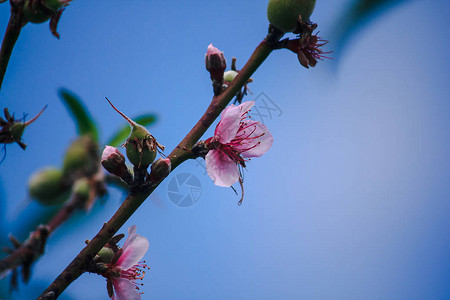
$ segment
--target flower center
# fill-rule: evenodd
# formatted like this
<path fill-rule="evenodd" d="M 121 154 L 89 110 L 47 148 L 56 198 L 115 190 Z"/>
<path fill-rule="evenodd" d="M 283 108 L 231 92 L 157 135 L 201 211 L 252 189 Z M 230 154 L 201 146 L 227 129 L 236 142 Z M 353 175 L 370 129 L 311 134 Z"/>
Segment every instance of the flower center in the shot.
<path fill-rule="evenodd" d="M 254 135 L 257 129 L 258 128 L 254 125 L 259 122 L 253 121 L 255 122 L 241 122 L 236 136 L 233 140 L 226 144 L 220 144 L 219 147 L 228 157 L 243 167 L 246 167 L 245 162 L 250 160 L 243 158 L 242 153 L 252 149 L 260 145 L 261 143 L 260 141 L 252 142 L 252 141 L 261 137 L 266 133 L 262 133 L 258 135 Z M 248 147 L 241 147 L 247 143 Z"/>
<path fill-rule="evenodd" d="M 141 290 L 139 286 L 143 286 L 143 283 L 139 283 L 135 282 L 138 280 L 142 280 L 144 278 L 145 274 L 145 269 L 151 269 L 146 265 L 145 261 L 143 261 L 126 270 L 121 270 L 120 275 L 121 278 L 127 279 L 134 284 L 136 289 Z"/>
<path fill-rule="evenodd" d="M 320 59 L 321 60 L 325 58 L 330 59 L 332 59 L 331 58 L 324 55 L 325 54 L 332 53 L 330 52 L 326 52 L 324 51 L 320 48 L 328 43 L 329 42 L 317 36 L 317 33 L 316 35 L 312 35 L 308 44 L 302 51 L 309 54 L 316 59 Z"/>

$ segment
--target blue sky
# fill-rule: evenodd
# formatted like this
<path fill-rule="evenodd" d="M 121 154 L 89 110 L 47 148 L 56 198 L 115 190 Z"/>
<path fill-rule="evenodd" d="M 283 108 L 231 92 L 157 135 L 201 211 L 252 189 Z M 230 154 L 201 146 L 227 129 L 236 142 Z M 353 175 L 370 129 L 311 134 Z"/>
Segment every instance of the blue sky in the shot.
<path fill-rule="evenodd" d="M 176 169 L 120 231 L 135 223 L 139 233 L 149 238 L 150 248 L 145 258 L 151 267 L 144 280 L 145 299 L 450 299 L 449 229 L 450 161 L 449 113 L 448 56 L 449 40 L 448 2 L 416 0 L 400 4 L 374 18 L 354 34 L 344 51 L 308 71 L 300 66 L 295 55 L 286 50 L 273 53 L 253 77 L 250 100 L 257 99 L 257 108 L 265 100 L 278 106 L 280 113 L 263 120 L 274 136 L 274 145 L 266 155 L 250 162 L 245 173 L 245 199 L 242 206 L 237 205 L 238 198 L 231 189 L 216 187 L 195 160 L 188 162 Z M 75 136 L 75 127 L 57 96 L 57 88 L 65 87 L 79 94 L 98 123 L 103 142 L 124 122 L 107 104 L 105 96 L 129 116 L 152 111 L 160 118 L 150 131 L 170 152 L 204 112 L 211 98 L 209 75 L 204 68 L 204 54 L 210 42 L 223 51 L 229 62 L 234 55 L 240 68 L 266 33 L 266 3 L 259 1 L 196 2 L 152 1 L 135 1 L 129 7 L 118 1 L 74 1 L 63 14 L 59 27 L 60 41 L 51 36 L 47 25 L 27 25 L 23 30 L 12 56 L 0 96 L 0 103 L 18 115 L 24 112 L 34 115 L 47 103 L 49 108 L 23 135 L 28 147 L 24 152 L 16 145 L 9 145 L 6 159 L 0 167 L 1 240 L 4 244 L 8 232 L 21 232 L 21 220 L 43 211 L 34 202 L 25 209 L 26 183 L 31 173 L 47 165 L 60 166 L 64 150 Z M 11 299 L 35 298 L 62 270 L 115 211 L 125 195 L 112 188 L 109 199 L 86 216 L 81 214 L 58 230 L 49 241 L 46 255 L 36 263 L 30 284 L 21 286 Z M 176 207 L 168 197 L 168 183 L 182 173 L 189 173 L 200 180 L 201 196 L 195 205 L 185 208 Z M 330 40 L 329 51 L 337 44 L 332 35 L 339 16 L 350 1 L 318 1 L 312 20 L 318 23 L 321 35 Z M 67 289 L 61 299 L 107 299 L 105 279 L 95 275 L 85 274 Z M 0 31 L 4 32 L 9 12 L 8 4 L 0 4 Z M 7 287 L 7 280 L 1 280 L 0 289 Z"/>

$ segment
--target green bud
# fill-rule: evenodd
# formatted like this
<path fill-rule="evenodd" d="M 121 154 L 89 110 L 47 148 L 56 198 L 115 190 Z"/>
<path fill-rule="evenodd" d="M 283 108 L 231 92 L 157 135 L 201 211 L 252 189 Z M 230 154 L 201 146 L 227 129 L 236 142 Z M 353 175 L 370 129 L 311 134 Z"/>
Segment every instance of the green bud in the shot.
<path fill-rule="evenodd" d="M 297 26 L 297 22 L 300 14 L 303 21 L 307 21 L 310 17 L 314 9 L 315 4 L 316 0 L 270 0 L 268 5 L 267 12 L 268 19 L 270 23 L 280 30 L 284 32 L 291 32 L 295 30 Z"/>
<path fill-rule="evenodd" d="M 47 167 L 33 174 L 30 179 L 28 184 L 29 194 L 31 198 L 35 199 L 39 202 L 44 205 L 53 205 L 62 203 L 67 200 L 69 193 L 64 187 L 63 180 L 63 173 L 59 169 L 52 167 Z"/>
<path fill-rule="evenodd" d="M 18 122 L 16 123 L 14 123 L 9 129 L 10 133 L 14 140 L 20 140 L 22 136 L 27 125 L 25 124 L 27 123 Z"/>
<path fill-rule="evenodd" d="M 224 72 L 224 82 L 231 83 L 238 74 L 238 72 L 233 70 L 229 70 L 229 71 Z"/>
<path fill-rule="evenodd" d="M 90 187 L 89 180 L 86 178 L 81 178 L 77 180 L 76 180 L 72 188 L 73 194 L 82 199 L 85 201 L 88 200 L 90 192 Z"/>
<path fill-rule="evenodd" d="M 98 145 L 89 135 L 85 135 L 78 138 L 71 144 L 66 152 L 63 163 L 63 174 L 73 176 L 75 172 L 75 174 L 87 175 L 92 175 L 97 171 L 98 167 L 99 160 L 98 153 Z"/>
<path fill-rule="evenodd" d="M 127 157 L 132 164 L 137 168 L 142 169 L 147 169 L 150 164 L 155 160 L 158 148 L 164 151 L 164 146 L 160 145 L 156 140 L 149 132 L 146 128 L 138 124 L 132 120 L 120 111 L 107 99 L 107 100 L 113 108 L 115 110 L 130 124 L 131 128 L 131 133 L 127 140 L 125 144 Z"/>
<path fill-rule="evenodd" d="M 125 144 L 127 157 L 132 164 L 136 167 L 141 168 L 146 168 L 155 160 L 157 151 L 156 141 L 145 128 L 136 123 L 132 127 L 132 131 Z"/>
<path fill-rule="evenodd" d="M 103 247 L 98 253 L 97 255 L 100 257 L 100 261 L 107 264 L 111 263 L 113 258 L 115 254 L 113 250 L 112 249 L 107 247 Z"/>

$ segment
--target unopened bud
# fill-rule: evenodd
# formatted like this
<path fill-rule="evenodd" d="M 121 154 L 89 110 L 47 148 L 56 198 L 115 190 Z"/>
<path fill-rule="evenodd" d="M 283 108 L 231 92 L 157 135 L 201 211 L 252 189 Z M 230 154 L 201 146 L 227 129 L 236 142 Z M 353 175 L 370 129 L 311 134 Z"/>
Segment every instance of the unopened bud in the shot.
<path fill-rule="evenodd" d="M 71 144 L 66 152 L 63 163 L 63 172 L 64 174 L 72 177 L 89 176 L 93 174 L 97 171 L 98 167 L 98 145 L 89 135 L 85 135 L 78 138 Z"/>
<path fill-rule="evenodd" d="M 59 169 L 52 167 L 47 167 L 33 174 L 30 179 L 28 185 L 29 193 L 30 197 L 36 200 L 40 203 L 44 205 L 54 205 L 59 204 L 67 200 L 69 193 L 64 187 L 63 182 L 63 173 Z"/>
<path fill-rule="evenodd" d="M 79 198 L 80 201 L 87 201 L 89 198 L 89 196 L 91 188 L 89 182 L 90 181 L 86 178 L 81 178 L 77 180 L 76 180 L 73 186 L 73 188 L 72 190 L 74 195 Z"/>
<path fill-rule="evenodd" d="M 229 84 L 230 83 L 231 83 L 238 74 L 238 72 L 233 70 L 228 70 L 230 71 L 226 71 L 223 75 L 223 78 L 224 82 Z"/>
<path fill-rule="evenodd" d="M 131 176 L 125 163 L 125 158 L 123 154 L 116 148 L 111 146 L 106 146 L 102 154 L 101 163 L 104 168 L 110 173 L 124 179 Z"/>
<path fill-rule="evenodd" d="M 168 176 L 171 170 L 171 162 L 169 158 L 164 159 L 160 158 L 151 165 L 151 170 L 149 179 L 154 183 L 157 183 L 161 181 L 166 177 Z"/>
<path fill-rule="evenodd" d="M 115 254 L 113 250 L 111 248 L 107 247 L 103 247 L 97 254 L 99 257 L 101 262 L 104 263 L 108 264 L 111 263 L 113 258 Z"/>
<path fill-rule="evenodd" d="M 224 56 L 223 52 L 216 48 L 211 44 L 207 47 L 207 52 L 205 56 L 205 62 L 206 68 L 210 73 L 211 79 L 214 80 L 221 82 L 223 77 L 223 74 L 226 68 L 226 60 Z"/>

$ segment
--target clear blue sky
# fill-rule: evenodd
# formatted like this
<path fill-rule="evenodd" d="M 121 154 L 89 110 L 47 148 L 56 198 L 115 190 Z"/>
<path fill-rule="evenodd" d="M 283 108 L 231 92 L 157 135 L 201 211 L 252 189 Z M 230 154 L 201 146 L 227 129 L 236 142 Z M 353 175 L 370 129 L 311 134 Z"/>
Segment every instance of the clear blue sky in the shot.
<path fill-rule="evenodd" d="M 450 299 L 450 201 L 450 166 L 449 41 L 448 0 L 405 2 L 378 16 L 356 33 L 338 59 L 322 62 L 314 69 L 306 70 L 299 65 L 295 55 L 287 51 L 276 51 L 253 77 L 251 100 L 264 92 L 282 112 L 264 120 L 274 136 L 274 145 L 266 155 L 250 162 L 245 173 L 245 199 L 242 207 L 237 205 L 238 198 L 231 189 L 215 187 L 202 168 L 192 161 L 180 166 L 120 231 L 133 224 L 151 242 L 146 258 L 151 268 L 144 280 L 144 299 Z M 34 203 L 22 211 L 26 195 L 26 183 L 31 173 L 47 165 L 60 166 L 64 149 L 75 136 L 74 125 L 57 96 L 57 89 L 64 86 L 80 95 L 99 125 L 104 142 L 123 121 L 105 102 L 105 95 L 130 117 L 145 112 L 157 112 L 160 121 L 150 131 L 170 151 L 196 122 L 210 101 L 211 89 L 208 73 L 204 70 L 204 54 L 209 42 L 221 49 L 229 61 L 236 55 L 240 68 L 266 33 L 266 1 L 134 1 L 130 4 L 120 1 L 74 1 L 62 16 L 59 26 L 60 41 L 51 36 L 47 25 L 26 25 L 13 53 L 0 96 L 0 103 L 19 115 L 24 112 L 34 115 L 47 103 L 49 108 L 23 136 L 29 147 L 24 152 L 16 145 L 9 145 L 6 159 L 0 167 L 0 241 L 5 245 L 7 233 L 20 231 L 21 220 L 42 211 Z M 33 299 L 52 281 L 114 212 L 124 197 L 118 190 L 112 190 L 109 199 L 87 216 L 80 216 L 66 224 L 50 238 L 46 254 L 35 266 L 30 285 L 22 285 L 11 299 Z M 197 204 L 180 209 L 169 200 L 167 189 L 170 180 L 187 171 L 200 180 L 202 191 Z M 337 19 L 350 1 L 318 1 L 312 20 L 318 23 L 321 35 L 331 40 L 329 50 L 338 42 L 331 35 Z M 61 299 L 107 299 L 105 279 L 86 273 L 66 290 Z M 8 3 L 0 4 L 0 32 L 4 32 L 9 14 Z M 7 286 L 7 280 L 1 280 L 0 290 Z"/>

